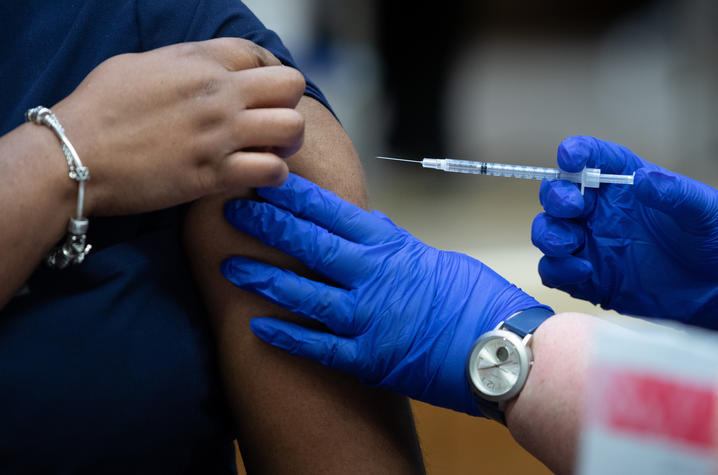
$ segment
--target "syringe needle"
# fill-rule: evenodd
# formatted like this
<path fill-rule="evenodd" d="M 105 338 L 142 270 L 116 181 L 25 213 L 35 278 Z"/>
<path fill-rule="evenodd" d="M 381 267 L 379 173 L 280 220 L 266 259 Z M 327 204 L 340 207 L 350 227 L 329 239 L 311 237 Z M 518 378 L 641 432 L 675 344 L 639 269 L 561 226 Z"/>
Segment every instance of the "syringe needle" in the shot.
<path fill-rule="evenodd" d="M 408 162 L 415 163 L 422 163 L 421 161 L 404 159 L 395 158 L 391 157 L 377 156 L 376 158 L 380 159 L 396 161 Z"/>

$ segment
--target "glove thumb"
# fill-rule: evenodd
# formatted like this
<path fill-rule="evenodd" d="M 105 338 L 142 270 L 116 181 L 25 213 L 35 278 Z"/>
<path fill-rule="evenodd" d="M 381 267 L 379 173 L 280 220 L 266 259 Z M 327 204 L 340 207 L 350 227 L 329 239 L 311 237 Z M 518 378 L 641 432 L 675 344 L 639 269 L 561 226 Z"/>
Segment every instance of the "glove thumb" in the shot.
<path fill-rule="evenodd" d="M 691 179 L 664 169 L 651 169 L 644 167 L 636 170 L 634 182 L 634 190 L 636 197 L 642 204 L 662 212 L 670 216 L 686 231 L 711 225 L 716 221 L 714 214 L 718 200 L 718 192 L 706 185 Z"/>

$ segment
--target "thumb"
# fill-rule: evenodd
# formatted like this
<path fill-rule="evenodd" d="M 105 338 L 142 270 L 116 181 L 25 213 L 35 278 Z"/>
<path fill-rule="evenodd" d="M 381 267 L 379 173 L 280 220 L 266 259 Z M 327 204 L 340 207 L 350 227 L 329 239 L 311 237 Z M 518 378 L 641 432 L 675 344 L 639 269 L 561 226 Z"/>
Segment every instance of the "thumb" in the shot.
<path fill-rule="evenodd" d="M 711 225 L 716 221 L 716 207 L 718 203 L 718 192 L 709 186 L 684 176 L 662 169 L 651 169 L 644 167 L 636 171 L 634 182 L 634 191 L 638 200 L 645 205 L 669 215 L 683 228 L 687 230 L 693 228 Z"/>

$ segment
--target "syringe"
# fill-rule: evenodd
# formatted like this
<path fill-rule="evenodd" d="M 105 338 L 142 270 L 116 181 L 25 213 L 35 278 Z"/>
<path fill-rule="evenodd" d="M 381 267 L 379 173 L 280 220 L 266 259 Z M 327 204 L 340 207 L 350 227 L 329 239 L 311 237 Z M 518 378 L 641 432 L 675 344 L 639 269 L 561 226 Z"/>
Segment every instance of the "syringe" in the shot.
<path fill-rule="evenodd" d="M 432 168 L 448 172 L 486 175 L 541 180 L 545 179 L 552 180 L 566 180 L 581 185 L 581 194 L 585 187 L 598 188 L 602 183 L 634 185 L 634 175 L 604 174 L 598 168 L 585 168 L 579 172 L 569 172 L 555 168 L 538 167 L 463 160 L 447 159 L 425 158 L 421 161 L 401 159 L 397 158 L 378 156 L 379 159 L 417 163 L 421 163 L 423 168 Z"/>

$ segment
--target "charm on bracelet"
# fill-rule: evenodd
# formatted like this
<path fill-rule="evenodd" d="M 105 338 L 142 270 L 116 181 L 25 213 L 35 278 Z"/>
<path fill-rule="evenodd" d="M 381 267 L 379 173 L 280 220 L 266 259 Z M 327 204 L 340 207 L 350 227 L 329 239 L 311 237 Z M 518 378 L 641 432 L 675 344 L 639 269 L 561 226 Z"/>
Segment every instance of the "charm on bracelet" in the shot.
<path fill-rule="evenodd" d="M 92 248 L 92 245 L 86 243 L 86 235 L 89 225 L 88 219 L 82 219 L 70 218 L 67 229 L 67 234 L 63 242 L 54 247 L 46 257 L 44 261 L 47 266 L 54 269 L 63 269 L 72 264 L 81 264 Z"/>

